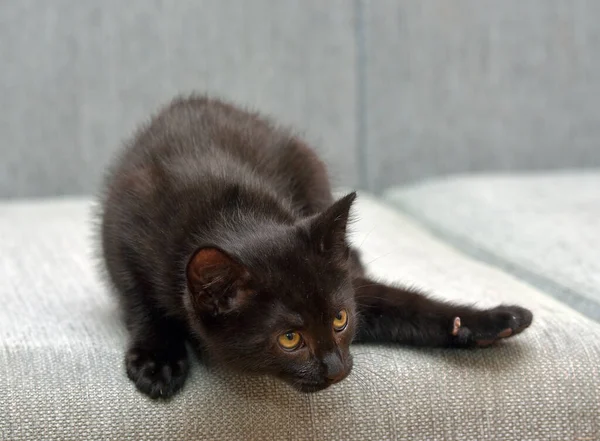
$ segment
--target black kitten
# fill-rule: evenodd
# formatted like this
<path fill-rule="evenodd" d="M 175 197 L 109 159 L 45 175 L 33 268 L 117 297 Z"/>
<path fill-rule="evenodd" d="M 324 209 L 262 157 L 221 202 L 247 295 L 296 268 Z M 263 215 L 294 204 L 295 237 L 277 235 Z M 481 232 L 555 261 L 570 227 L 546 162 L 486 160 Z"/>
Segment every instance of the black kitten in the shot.
<path fill-rule="evenodd" d="M 484 311 L 430 300 L 419 292 L 379 284 L 365 277 L 357 253 L 346 244 L 346 227 L 354 193 L 334 202 L 324 165 L 305 143 L 259 116 L 209 98 L 176 99 L 135 136 L 108 174 L 102 206 L 101 225 L 103 255 L 108 274 L 121 299 L 131 341 L 125 357 L 127 374 L 140 390 L 153 397 L 170 397 L 182 387 L 188 370 L 187 340 L 199 341 L 215 359 L 237 370 L 275 375 L 305 392 L 320 390 L 345 378 L 353 367 L 349 347 L 352 340 L 395 342 L 424 346 L 472 347 L 486 345 L 519 332 L 531 324 L 532 314 L 523 308 L 507 305 Z"/>

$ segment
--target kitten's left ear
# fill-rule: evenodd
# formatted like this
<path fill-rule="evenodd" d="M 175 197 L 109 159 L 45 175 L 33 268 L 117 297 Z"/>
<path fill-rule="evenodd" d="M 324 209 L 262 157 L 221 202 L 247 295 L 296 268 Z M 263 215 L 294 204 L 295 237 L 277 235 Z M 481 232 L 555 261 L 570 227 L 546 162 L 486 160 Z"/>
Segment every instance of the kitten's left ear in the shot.
<path fill-rule="evenodd" d="M 312 238 L 317 241 L 318 250 L 323 253 L 332 252 L 341 252 L 345 254 L 348 249 L 346 241 L 347 224 L 349 219 L 351 206 L 356 198 L 356 192 L 352 192 L 337 201 L 322 213 L 315 217 L 312 222 Z"/>
<path fill-rule="evenodd" d="M 197 251 L 188 264 L 187 271 L 188 287 L 192 295 L 192 304 L 196 310 L 212 313 L 213 315 L 226 314 L 244 305 L 254 293 L 249 285 L 251 278 L 246 268 L 222 250 L 215 248 L 206 248 Z"/>

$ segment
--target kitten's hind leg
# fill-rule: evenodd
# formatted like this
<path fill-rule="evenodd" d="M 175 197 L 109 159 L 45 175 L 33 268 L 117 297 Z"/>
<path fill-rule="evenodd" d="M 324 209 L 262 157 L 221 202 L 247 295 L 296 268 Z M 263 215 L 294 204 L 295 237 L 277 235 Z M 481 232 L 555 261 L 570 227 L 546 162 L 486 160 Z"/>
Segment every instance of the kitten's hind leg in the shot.
<path fill-rule="evenodd" d="M 126 318 L 130 334 L 130 344 L 126 353 L 125 362 L 127 375 L 135 384 L 138 389 L 152 398 L 169 398 L 182 388 L 189 370 L 189 362 L 185 342 L 185 335 L 178 324 L 172 319 L 159 317 L 144 304 L 139 304 L 126 310 Z"/>
<path fill-rule="evenodd" d="M 518 334 L 532 323 L 532 314 L 529 310 L 516 306 L 500 306 L 490 309 L 479 309 L 434 300 L 415 290 L 398 288 L 382 284 L 363 277 L 356 277 L 353 281 L 356 300 L 361 320 L 356 340 L 367 342 L 397 342 L 419 346 L 465 347 L 488 346 L 498 340 Z"/>

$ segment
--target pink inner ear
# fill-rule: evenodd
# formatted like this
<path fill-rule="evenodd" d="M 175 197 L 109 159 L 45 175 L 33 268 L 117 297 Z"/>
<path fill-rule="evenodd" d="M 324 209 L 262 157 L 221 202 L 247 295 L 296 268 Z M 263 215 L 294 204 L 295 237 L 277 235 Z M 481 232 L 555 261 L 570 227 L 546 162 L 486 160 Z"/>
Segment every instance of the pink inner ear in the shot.
<path fill-rule="evenodd" d="M 206 267 L 212 267 L 224 265 L 228 265 L 233 263 L 231 259 L 222 252 L 216 249 L 210 248 L 206 248 L 208 249 L 203 249 L 197 252 L 192 260 L 193 266 L 201 268 Z"/>
<path fill-rule="evenodd" d="M 191 260 L 188 266 L 187 274 L 190 282 L 194 285 L 201 285 L 207 282 L 210 277 L 210 274 L 218 273 L 220 269 L 222 270 L 229 269 L 234 270 L 239 270 L 239 265 L 220 250 L 212 248 L 207 248 L 198 251 Z"/>
<path fill-rule="evenodd" d="M 226 313 L 243 305 L 254 293 L 248 285 L 250 275 L 246 268 L 219 249 L 211 248 L 206 248 L 198 251 L 191 259 L 187 269 L 188 284 L 193 296 L 192 303 L 198 308 L 216 313 Z"/>

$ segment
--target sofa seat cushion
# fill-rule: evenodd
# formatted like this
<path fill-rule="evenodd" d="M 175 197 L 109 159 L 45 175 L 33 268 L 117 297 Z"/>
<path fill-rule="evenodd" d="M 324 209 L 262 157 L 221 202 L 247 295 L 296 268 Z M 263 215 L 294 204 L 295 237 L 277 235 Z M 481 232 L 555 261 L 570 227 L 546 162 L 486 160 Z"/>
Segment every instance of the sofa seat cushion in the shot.
<path fill-rule="evenodd" d="M 169 401 L 153 401 L 138 392 L 125 375 L 122 356 L 127 337 L 113 298 L 97 275 L 90 201 L 73 199 L 0 203 L 0 363 L 0 439 L 21 440 L 107 439 L 130 440 L 206 440 L 423 439 L 597 439 L 600 435 L 600 377 L 600 325 L 532 287 L 488 265 L 472 260 L 436 239 L 405 216 L 363 194 L 356 205 L 353 241 L 361 248 L 373 274 L 383 279 L 418 285 L 447 298 L 492 305 L 501 302 L 519 303 L 534 310 L 534 325 L 521 335 L 486 350 L 421 349 L 382 345 L 354 346 L 355 370 L 345 381 L 318 394 L 301 394 L 274 379 L 238 376 L 194 362 L 190 377 L 182 392 Z"/>
<path fill-rule="evenodd" d="M 442 237 L 469 254 L 505 269 L 535 285 L 590 317 L 600 321 L 600 170 L 508 175 L 490 174 L 439 179 L 406 188 L 390 189 L 385 198 L 400 207 Z"/>

